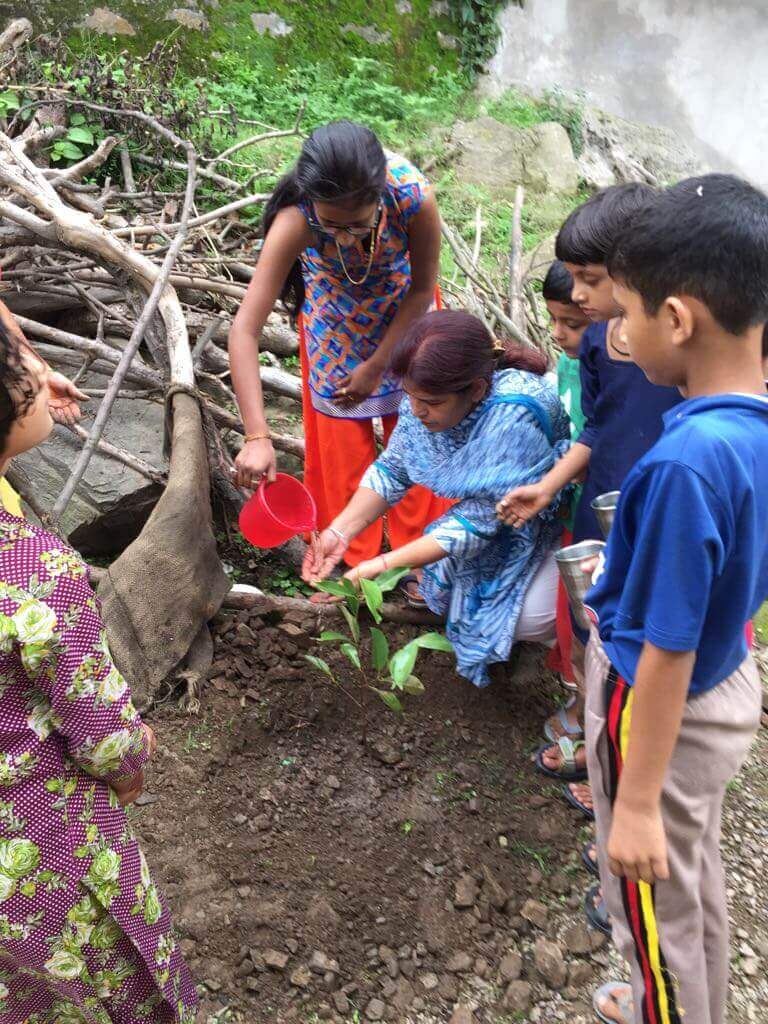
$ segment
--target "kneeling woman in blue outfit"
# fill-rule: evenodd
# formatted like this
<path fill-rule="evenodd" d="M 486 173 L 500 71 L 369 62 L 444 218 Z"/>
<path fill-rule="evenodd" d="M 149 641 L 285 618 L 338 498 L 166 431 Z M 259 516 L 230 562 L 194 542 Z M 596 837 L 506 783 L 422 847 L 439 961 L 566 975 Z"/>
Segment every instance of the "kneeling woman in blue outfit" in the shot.
<path fill-rule="evenodd" d="M 327 577 L 352 539 L 400 499 L 413 484 L 422 484 L 455 503 L 417 540 L 361 564 L 346 574 L 349 579 L 373 578 L 389 568 L 424 568 L 421 591 L 430 610 L 447 617 L 447 634 L 456 651 L 458 670 L 479 687 L 489 684 L 488 666 L 507 660 L 515 640 L 553 641 L 557 578 L 553 552 L 561 528 L 550 509 L 514 531 L 497 518 L 497 504 L 510 488 L 539 480 L 569 447 L 569 423 L 554 386 L 545 377 L 545 357 L 531 348 L 498 345 L 480 320 L 462 311 L 441 311 L 428 314 L 415 321 L 393 350 L 392 369 L 402 380 L 406 394 L 396 428 L 385 450 L 365 474 L 355 495 L 305 556 L 303 576 L 311 584 Z"/>

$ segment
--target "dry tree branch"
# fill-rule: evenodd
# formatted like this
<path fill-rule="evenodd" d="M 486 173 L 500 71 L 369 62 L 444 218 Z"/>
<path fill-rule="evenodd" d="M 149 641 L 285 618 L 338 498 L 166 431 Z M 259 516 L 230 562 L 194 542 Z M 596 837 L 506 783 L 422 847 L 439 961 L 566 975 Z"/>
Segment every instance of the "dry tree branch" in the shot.
<path fill-rule="evenodd" d="M 524 190 L 519 184 L 516 190 L 512 222 L 509 255 L 509 292 L 508 296 L 510 315 L 511 320 L 525 333 L 526 320 L 524 310 L 523 277 L 523 264 L 522 211 L 524 199 Z"/>

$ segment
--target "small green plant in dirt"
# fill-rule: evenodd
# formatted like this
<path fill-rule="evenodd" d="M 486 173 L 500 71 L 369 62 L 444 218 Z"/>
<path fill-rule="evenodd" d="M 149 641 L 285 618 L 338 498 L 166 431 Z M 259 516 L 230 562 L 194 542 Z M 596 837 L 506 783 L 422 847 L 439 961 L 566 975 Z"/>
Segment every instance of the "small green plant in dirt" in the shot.
<path fill-rule="evenodd" d="M 373 580 L 360 580 L 360 592 L 349 580 L 325 581 L 317 585 L 318 590 L 344 600 L 341 609 L 349 630 L 348 634 L 335 631 L 324 631 L 318 638 L 319 642 L 338 645 L 340 653 L 347 659 L 356 671 L 358 686 L 374 692 L 390 710 L 401 714 L 402 709 L 401 694 L 419 695 L 425 691 L 422 682 L 414 673 L 419 651 L 423 649 L 452 652 L 453 648 L 447 638 L 434 631 L 415 638 L 393 653 L 384 632 L 378 626 L 382 620 L 381 611 L 385 593 L 392 590 L 409 570 L 389 570 Z M 364 704 L 342 685 L 326 660 L 313 655 L 305 655 L 306 661 L 317 670 L 364 711 Z M 367 608 L 377 625 L 369 628 L 370 649 L 369 659 L 365 659 L 359 616 L 363 605 Z M 366 720 L 364 715 L 363 722 L 364 736 Z"/>

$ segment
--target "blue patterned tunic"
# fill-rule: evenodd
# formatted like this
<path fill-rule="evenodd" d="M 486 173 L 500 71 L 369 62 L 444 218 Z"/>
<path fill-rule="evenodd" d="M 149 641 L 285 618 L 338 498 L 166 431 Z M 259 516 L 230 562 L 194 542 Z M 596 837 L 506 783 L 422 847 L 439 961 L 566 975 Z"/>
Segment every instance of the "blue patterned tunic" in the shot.
<path fill-rule="evenodd" d="M 548 551 L 555 546 L 562 526 L 550 509 L 517 531 L 502 525 L 496 517 L 496 503 L 513 487 L 538 481 L 569 448 L 570 424 L 552 383 L 533 374 L 514 369 L 496 372 L 488 397 L 455 427 L 432 434 L 414 417 L 408 400 L 403 400 L 397 425 L 386 450 L 364 475 L 360 485 L 372 489 L 391 505 L 398 501 L 412 484 L 422 484 L 441 497 L 455 499 L 457 504 L 427 529 L 449 556 L 426 567 L 421 590 L 431 610 L 447 617 L 447 635 L 455 647 L 458 670 L 479 687 L 489 684 L 488 665 L 508 659 L 526 589 Z"/>

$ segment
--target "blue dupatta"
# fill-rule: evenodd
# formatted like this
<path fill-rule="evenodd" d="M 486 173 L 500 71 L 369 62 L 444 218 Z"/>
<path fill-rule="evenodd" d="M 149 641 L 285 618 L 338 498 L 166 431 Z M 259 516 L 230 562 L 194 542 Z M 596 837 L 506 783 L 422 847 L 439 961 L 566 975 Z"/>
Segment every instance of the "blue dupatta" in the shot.
<path fill-rule="evenodd" d="M 458 670 L 479 687 L 489 683 L 488 664 L 508 659 L 526 589 L 546 554 L 556 544 L 561 527 L 550 510 L 516 531 L 501 524 L 496 517 L 496 504 L 511 488 L 540 480 L 569 446 L 569 422 L 553 384 L 539 376 L 514 369 L 496 372 L 489 394 L 456 428 L 432 434 L 414 417 L 407 398 L 401 406 L 399 421 L 386 450 L 366 473 L 360 485 L 372 488 L 393 505 L 413 484 L 422 484 L 440 496 L 455 499 L 457 505 L 428 528 L 428 533 L 447 551 L 447 557 L 425 568 L 422 592 L 431 610 L 447 617 L 447 633 L 456 651 Z"/>

